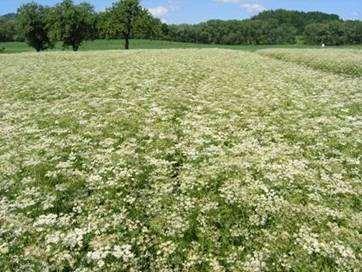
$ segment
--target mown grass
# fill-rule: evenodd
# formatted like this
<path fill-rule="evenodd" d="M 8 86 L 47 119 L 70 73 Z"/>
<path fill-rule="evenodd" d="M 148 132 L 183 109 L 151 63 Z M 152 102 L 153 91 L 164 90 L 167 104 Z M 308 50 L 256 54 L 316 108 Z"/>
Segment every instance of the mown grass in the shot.
<path fill-rule="evenodd" d="M 352 49 L 323 49 L 319 50 L 303 49 L 267 49 L 258 51 L 259 54 L 281 60 L 295 63 L 305 65 L 312 68 L 330 72 L 359 77 L 362 76 L 362 50 Z"/>
<path fill-rule="evenodd" d="M 0 271 L 267 271 L 358 271 L 361 263 L 361 127 L 361 78 L 352 78 L 262 56 L 255 53 L 220 49 L 151 50 L 26 53 L 0 56 L 0 224 Z"/>
<path fill-rule="evenodd" d="M 255 51 L 260 49 L 271 48 L 319 48 L 315 46 L 297 45 L 224 45 L 204 44 L 186 43 L 165 41 L 149 40 L 131 40 L 131 49 L 149 49 L 192 48 L 221 48 L 230 49 L 251 51 Z M 84 42 L 82 46 L 80 47 L 80 51 L 103 50 L 123 50 L 123 40 L 96 40 Z M 3 48 L 2 53 L 11 53 L 30 52 L 35 50 L 26 44 L 22 42 L 15 42 L 1 43 L 0 41 L 0 49 Z M 54 49 L 50 51 L 59 51 L 63 50 L 60 43 L 57 43 Z M 70 50 L 69 48 L 65 50 Z"/>

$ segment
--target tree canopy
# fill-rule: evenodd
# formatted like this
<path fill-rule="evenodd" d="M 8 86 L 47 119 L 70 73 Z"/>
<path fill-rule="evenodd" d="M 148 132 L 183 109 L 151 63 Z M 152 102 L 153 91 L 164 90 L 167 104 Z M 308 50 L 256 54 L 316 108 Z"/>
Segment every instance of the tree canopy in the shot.
<path fill-rule="evenodd" d="M 36 49 L 36 51 L 41 51 L 47 49 L 53 45 L 49 35 L 49 29 L 48 18 L 50 10 L 34 2 L 27 4 L 20 7 L 18 11 L 17 20 L 19 26 L 24 36 L 25 40 L 28 44 Z"/>
<path fill-rule="evenodd" d="M 114 5 L 108 10 L 108 15 L 110 19 L 112 29 L 111 31 L 117 35 L 121 35 L 125 40 L 125 49 L 129 49 L 129 39 L 130 39 L 136 22 L 140 16 L 143 10 L 140 4 L 139 0 L 119 0 L 112 4 Z"/>
<path fill-rule="evenodd" d="M 234 45 L 239 44 L 293 44 L 298 42 L 302 42 L 310 44 L 321 44 L 323 42 L 328 45 L 355 44 L 361 43 L 361 34 L 360 30 L 362 26 L 362 21 L 343 21 L 338 15 L 319 12 L 309 12 L 291 11 L 280 9 L 278 10 L 270 10 L 262 12 L 250 19 L 242 20 L 212 20 L 194 25 L 186 24 L 168 26 L 167 39 L 176 41 L 185 42 L 210 43 L 217 44 L 230 44 Z"/>
<path fill-rule="evenodd" d="M 0 42 L 4 42 L 13 41 L 17 39 L 18 33 L 17 33 L 15 17 L 9 17 L 4 16 L 0 17 Z"/>
<path fill-rule="evenodd" d="M 71 46 L 74 51 L 77 51 L 79 47 L 84 40 L 91 39 L 94 32 L 95 24 L 96 20 L 94 8 L 90 4 L 86 3 L 82 3 L 78 5 L 75 5 L 72 0 L 63 0 L 61 3 L 55 6 L 51 13 L 52 30 L 51 34 L 53 39 L 58 40 L 63 42 L 63 47 Z"/>

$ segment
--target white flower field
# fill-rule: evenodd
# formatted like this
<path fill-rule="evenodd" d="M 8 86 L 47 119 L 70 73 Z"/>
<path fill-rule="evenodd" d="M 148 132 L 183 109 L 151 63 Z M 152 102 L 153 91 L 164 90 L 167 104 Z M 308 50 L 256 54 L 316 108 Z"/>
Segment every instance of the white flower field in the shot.
<path fill-rule="evenodd" d="M 349 75 L 351 76 L 362 77 L 362 54 L 360 49 L 339 50 L 326 50 L 304 49 L 293 50 L 285 49 L 267 49 L 263 50 L 260 50 L 257 52 L 263 55 L 282 60 L 289 61 L 325 71 L 330 72 Z"/>
<path fill-rule="evenodd" d="M 0 271 L 221 271 L 360 271 L 362 254 L 362 196 L 361 170 L 362 140 L 362 86 L 361 67 L 362 51 L 346 49 L 327 49 L 327 53 L 301 65 L 285 58 L 277 60 L 271 51 L 256 53 L 219 49 L 171 49 L 156 50 L 30 53 L 0 55 Z M 320 69 L 316 63 L 327 61 L 347 68 L 350 62 L 357 73 L 342 69 Z M 300 55 L 306 59 L 323 51 L 316 48 Z"/>

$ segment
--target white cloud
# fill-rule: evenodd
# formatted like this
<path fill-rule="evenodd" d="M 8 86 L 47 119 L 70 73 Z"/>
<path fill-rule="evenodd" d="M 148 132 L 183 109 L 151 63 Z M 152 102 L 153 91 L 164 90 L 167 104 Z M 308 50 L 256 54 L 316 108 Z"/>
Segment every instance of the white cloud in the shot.
<path fill-rule="evenodd" d="M 230 3 L 233 4 L 237 4 L 243 9 L 247 12 L 253 15 L 257 14 L 266 9 L 262 4 L 257 3 L 253 2 L 255 3 L 248 2 L 244 0 L 215 0 L 214 1 L 222 4 L 226 4 Z"/>
<path fill-rule="evenodd" d="M 255 4 L 248 3 L 244 3 L 246 4 L 242 4 L 241 7 L 243 8 L 249 13 L 254 15 L 259 13 L 265 10 L 266 10 L 266 8 L 260 4 L 254 3 Z"/>
<path fill-rule="evenodd" d="M 360 13 L 357 11 L 353 11 L 351 14 L 351 18 L 357 20 L 361 19 L 362 17 L 362 13 Z"/>
<path fill-rule="evenodd" d="M 148 9 L 150 13 L 154 16 L 158 18 L 163 18 L 169 11 L 169 9 L 165 6 L 157 6 L 159 7 L 150 8 Z"/>
<path fill-rule="evenodd" d="M 154 7 L 148 8 L 149 12 L 155 17 L 156 17 L 160 19 L 164 22 L 166 22 L 166 18 L 169 13 L 175 11 L 179 9 L 179 1 L 177 0 L 168 0 L 166 4 Z"/>

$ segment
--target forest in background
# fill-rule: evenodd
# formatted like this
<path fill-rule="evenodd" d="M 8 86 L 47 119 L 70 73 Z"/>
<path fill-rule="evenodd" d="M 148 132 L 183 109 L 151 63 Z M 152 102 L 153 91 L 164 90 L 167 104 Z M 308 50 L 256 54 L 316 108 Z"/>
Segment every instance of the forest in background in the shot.
<path fill-rule="evenodd" d="M 337 15 L 318 12 L 304 12 L 279 9 L 264 11 L 249 19 L 239 20 L 211 20 L 195 24 L 167 24 L 152 16 L 149 12 L 145 13 L 141 20 L 137 20 L 131 34 L 131 38 L 161 40 L 209 44 L 244 45 L 289 44 L 302 44 L 317 45 L 323 43 L 327 45 L 343 45 L 362 44 L 362 22 L 358 20 L 344 20 Z M 109 11 L 97 12 L 88 4 L 89 10 L 89 16 L 93 16 L 90 24 L 86 27 L 87 39 L 107 39 L 124 38 L 109 20 Z M 0 16 L 0 42 L 17 41 L 25 41 L 24 35 L 19 27 L 16 12 Z"/>

